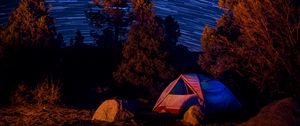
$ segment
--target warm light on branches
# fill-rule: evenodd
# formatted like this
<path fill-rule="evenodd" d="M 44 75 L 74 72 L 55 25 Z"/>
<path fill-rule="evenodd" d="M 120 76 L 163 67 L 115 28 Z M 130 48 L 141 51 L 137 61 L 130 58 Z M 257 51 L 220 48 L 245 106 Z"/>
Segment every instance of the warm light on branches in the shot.
<path fill-rule="evenodd" d="M 4 43 L 10 45 L 18 46 L 22 45 L 33 46 L 46 46 L 51 41 L 53 41 L 55 33 L 54 22 L 52 18 L 48 16 L 48 8 L 45 7 L 45 4 L 43 0 L 38 1 L 32 0 L 22 0 L 17 8 L 14 10 L 9 18 L 8 24 L 3 28 L 0 33 L 0 37 L 3 42 Z"/>
<path fill-rule="evenodd" d="M 202 45 L 204 53 L 200 58 L 199 62 L 203 68 L 217 76 L 227 71 L 233 71 L 237 73 L 242 77 L 257 85 L 262 92 L 267 91 L 272 93 L 270 94 L 280 94 L 287 91 L 287 90 L 299 88 L 300 79 L 298 75 L 300 74 L 299 67 L 298 58 L 300 54 L 298 31 L 300 27 L 299 8 L 299 4 L 293 4 L 293 0 L 252 0 L 248 1 L 228 0 L 220 0 L 219 5 L 224 11 L 224 15 L 218 20 L 216 29 L 213 29 L 206 27 L 202 36 Z"/>

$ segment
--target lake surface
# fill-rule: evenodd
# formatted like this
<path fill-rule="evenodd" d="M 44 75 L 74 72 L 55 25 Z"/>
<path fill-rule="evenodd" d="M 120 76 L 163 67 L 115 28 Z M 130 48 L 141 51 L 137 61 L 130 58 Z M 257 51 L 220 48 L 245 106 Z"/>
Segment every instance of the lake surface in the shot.
<path fill-rule="evenodd" d="M 200 40 L 202 31 L 205 25 L 214 26 L 217 18 L 219 18 L 221 14 L 221 10 L 218 8 L 217 3 L 218 0 L 152 0 L 155 5 L 155 11 L 157 15 L 164 17 L 171 15 L 177 20 L 180 26 L 181 35 L 179 39 L 179 44 L 182 44 L 186 46 L 192 51 L 200 51 Z M 88 44 L 93 45 L 94 41 L 92 37 L 90 37 L 90 30 L 94 28 L 89 25 L 89 21 L 85 18 L 84 11 L 89 10 L 92 6 L 91 0 L 46 0 L 52 7 L 50 13 L 50 15 L 56 19 L 56 24 L 57 32 L 62 33 L 64 37 L 64 40 L 68 46 L 70 38 L 74 37 L 76 30 L 80 30 L 85 38 L 84 41 Z M 17 5 L 17 0 L 12 1 L 8 0 L 4 0 L 0 7 L 0 24 L 4 24 L 6 23 L 10 13 Z"/>

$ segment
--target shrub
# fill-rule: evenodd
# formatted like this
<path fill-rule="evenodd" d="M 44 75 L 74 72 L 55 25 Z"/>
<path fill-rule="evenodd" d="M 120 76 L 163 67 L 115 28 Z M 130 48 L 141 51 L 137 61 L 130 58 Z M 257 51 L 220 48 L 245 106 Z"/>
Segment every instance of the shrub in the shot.
<path fill-rule="evenodd" d="M 29 86 L 24 83 L 22 83 L 18 85 L 17 89 L 13 94 L 11 100 L 12 104 L 16 105 L 21 104 L 27 104 L 28 102 L 29 100 L 30 102 L 30 91 L 28 87 Z"/>
<path fill-rule="evenodd" d="M 45 104 L 52 105 L 56 104 L 59 100 L 60 98 L 60 94 L 58 85 L 52 81 L 44 81 L 40 83 L 33 89 L 31 89 L 24 83 L 19 84 L 11 99 L 13 105 L 18 105 L 33 104 L 37 106 L 38 107 L 45 105 Z"/>
<path fill-rule="evenodd" d="M 58 102 L 60 98 L 60 94 L 58 85 L 54 83 L 51 81 L 45 81 L 41 83 L 37 85 L 37 86 L 32 92 L 34 104 L 35 102 L 37 105 L 50 104 L 52 105 Z"/>

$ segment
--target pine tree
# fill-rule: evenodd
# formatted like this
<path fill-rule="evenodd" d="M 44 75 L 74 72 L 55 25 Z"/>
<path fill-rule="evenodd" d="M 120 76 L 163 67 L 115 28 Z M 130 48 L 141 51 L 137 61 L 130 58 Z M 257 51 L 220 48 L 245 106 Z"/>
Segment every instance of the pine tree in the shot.
<path fill-rule="evenodd" d="M 88 12 L 86 17 L 90 19 L 92 24 L 101 30 L 104 35 L 105 30 L 107 31 L 108 29 L 112 31 L 114 31 L 113 37 L 115 42 L 119 41 L 119 38 L 121 38 L 125 36 L 125 33 L 121 31 L 126 31 L 126 28 L 124 27 L 128 27 L 129 23 L 128 15 L 125 13 L 128 13 L 129 10 L 124 10 L 124 8 L 129 8 L 128 4 L 128 0 L 93 0 L 94 4 L 100 8 L 101 8 L 101 10 L 97 12 Z M 95 39 L 99 39 L 96 37 L 101 35 L 94 35 Z"/>
<path fill-rule="evenodd" d="M 80 30 L 77 30 L 76 33 L 74 46 L 83 46 L 84 44 L 84 35 L 83 37 Z"/>
<path fill-rule="evenodd" d="M 203 68 L 217 76 L 229 71 L 234 72 L 252 84 L 256 85 L 260 91 L 269 94 L 268 96 L 282 96 L 282 94 L 288 94 L 298 92 L 294 89 L 299 89 L 299 85 L 300 79 L 298 75 L 300 74 L 299 68 L 300 64 L 300 48 L 299 33 L 300 23 L 299 12 L 300 4 L 295 0 L 252 0 L 248 1 L 228 0 L 219 0 L 220 7 L 224 10 L 224 15 L 218 20 L 216 29 L 206 27 L 202 36 L 202 47 L 204 51 L 203 55 L 199 58 L 199 62 Z"/>
<path fill-rule="evenodd" d="M 21 0 L 19 5 L 12 13 L 7 24 L 0 32 L 0 37 L 4 44 L 8 45 L 19 46 L 34 46 L 38 47 L 45 46 L 54 40 L 55 32 L 54 22 L 52 18 L 48 16 L 48 10 L 45 6 L 44 0 Z"/>
<path fill-rule="evenodd" d="M 177 21 L 171 16 L 167 16 L 164 20 L 163 22 L 165 31 L 165 38 L 167 42 L 166 47 L 167 49 L 168 47 L 170 51 L 171 50 L 176 47 L 178 40 L 179 36 L 181 35 L 180 32 L 179 25 Z"/>
<path fill-rule="evenodd" d="M 148 87 L 152 89 L 159 89 L 158 87 L 166 80 L 172 78 L 174 74 L 172 68 L 166 64 L 166 58 L 167 52 L 162 49 L 165 41 L 164 38 L 164 29 L 155 16 L 153 12 L 153 4 L 148 1 L 142 0 L 133 0 L 134 14 L 136 21 L 131 26 L 127 42 L 123 46 L 123 57 L 122 62 L 118 69 L 114 74 L 114 78 L 121 83 L 128 83 L 139 86 L 144 86 Z"/>

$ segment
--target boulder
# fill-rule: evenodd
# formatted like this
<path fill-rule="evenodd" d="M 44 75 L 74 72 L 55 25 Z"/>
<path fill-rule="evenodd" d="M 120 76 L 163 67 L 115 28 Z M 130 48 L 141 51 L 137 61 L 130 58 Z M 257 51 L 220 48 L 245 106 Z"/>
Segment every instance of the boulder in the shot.
<path fill-rule="evenodd" d="M 241 124 L 241 126 L 250 126 L 255 125 L 262 126 L 266 125 L 279 126 L 299 126 L 300 124 L 300 107 L 298 103 L 292 98 L 287 98 L 277 101 L 274 102 L 262 108 L 258 114 L 256 116 Z"/>
<path fill-rule="evenodd" d="M 204 115 L 201 111 L 200 106 L 196 105 L 194 105 L 190 107 L 189 108 L 184 114 L 183 119 L 182 121 L 186 123 L 188 123 L 192 125 L 197 125 L 199 124 L 201 120 L 203 120 Z"/>
<path fill-rule="evenodd" d="M 109 122 L 125 120 L 130 119 L 134 117 L 134 114 L 127 110 L 126 107 L 127 105 L 123 104 L 128 102 L 125 100 L 121 100 L 111 99 L 103 102 L 98 108 L 94 114 L 92 118 L 92 120 L 103 121 Z"/>

